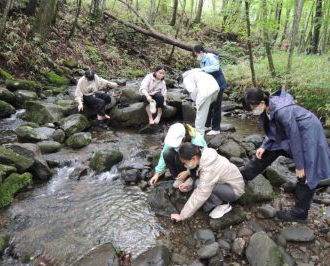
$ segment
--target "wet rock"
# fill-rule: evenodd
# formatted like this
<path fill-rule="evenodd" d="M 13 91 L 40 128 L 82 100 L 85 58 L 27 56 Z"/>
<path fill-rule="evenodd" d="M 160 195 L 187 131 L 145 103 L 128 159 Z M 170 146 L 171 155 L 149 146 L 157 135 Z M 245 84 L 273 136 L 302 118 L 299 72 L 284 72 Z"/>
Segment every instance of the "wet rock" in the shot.
<path fill-rule="evenodd" d="M 213 231 L 209 229 L 199 229 L 195 231 L 194 236 L 195 239 L 198 240 L 202 241 L 203 244 L 210 244 L 214 242 L 215 242 L 215 237 Z"/>
<path fill-rule="evenodd" d="M 220 134 L 218 134 L 209 141 L 208 146 L 211 148 L 217 149 L 225 142 L 226 138 L 224 135 Z"/>
<path fill-rule="evenodd" d="M 52 135 L 52 139 L 55 141 L 59 142 L 60 143 L 64 143 L 66 137 L 65 132 L 61 129 L 56 129 Z"/>
<path fill-rule="evenodd" d="M 92 136 L 90 132 L 81 132 L 71 135 L 66 141 L 66 145 L 74 149 L 79 149 L 84 147 L 88 145 L 92 142 Z"/>
<path fill-rule="evenodd" d="M 232 157 L 242 157 L 246 155 L 245 150 L 245 149 L 232 139 L 227 139 L 229 140 L 225 140 L 223 144 L 219 147 L 219 153 L 229 159 Z"/>
<path fill-rule="evenodd" d="M 123 155 L 120 151 L 115 149 L 110 149 L 112 150 L 96 151 L 94 154 L 91 159 L 90 163 L 90 167 L 95 171 L 99 173 L 101 172 L 108 171 L 110 170 L 112 166 L 118 163 L 123 160 Z"/>
<path fill-rule="evenodd" d="M 28 126 L 34 128 L 36 128 L 41 127 L 39 125 L 33 122 L 25 122 L 20 125 L 21 126 Z"/>
<path fill-rule="evenodd" d="M 240 256 L 243 254 L 245 246 L 245 240 L 242 238 L 239 238 L 235 239 L 232 247 L 232 251 L 236 254 Z"/>
<path fill-rule="evenodd" d="M 119 258 L 115 249 L 110 243 L 105 243 L 90 250 L 87 254 L 80 258 L 74 263 L 73 262 L 72 266 L 89 266 L 104 265 L 119 266 Z"/>
<path fill-rule="evenodd" d="M 132 169 L 128 170 L 124 170 L 122 173 L 122 178 L 127 184 L 131 183 L 135 183 L 136 184 L 141 178 L 141 172 L 139 170 L 135 169 Z"/>
<path fill-rule="evenodd" d="M 272 200 L 274 197 L 273 189 L 269 181 L 262 176 L 263 175 L 258 175 L 257 177 L 252 180 L 248 182 L 248 184 L 245 188 L 245 194 L 240 198 L 238 202 L 243 205 L 247 205 L 252 204 L 258 202 L 262 202 Z"/>
<path fill-rule="evenodd" d="M 314 240 L 315 239 L 314 232 L 309 228 L 305 226 L 299 224 L 296 224 L 292 225 L 283 229 L 281 233 L 285 238 L 287 241 L 302 242 L 309 242 Z"/>
<path fill-rule="evenodd" d="M 188 101 L 183 101 L 182 104 L 182 111 L 183 121 L 193 123 L 195 121 L 196 115 L 196 110 L 192 102 Z"/>
<path fill-rule="evenodd" d="M 148 265 L 161 266 L 169 266 L 171 262 L 171 255 L 168 249 L 164 246 L 157 246 L 153 248 L 152 248 L 140 255 L 132 262 L 132 266 L 144 266 Z"/>
<path fill-rule="evenodd" d="M 242 145 L 246 150 L 248 154 L 250 157 L 254 155 L 256 150 L 255 149 L 255 145 L 253 143 L 247 142 L 243 142 Z"/>
<path fill-rule="evenodd" d="M 237 157 L 232 157 L 231 159 L 230 157 L 230 162 L 234 164 L 238 167 L 241 167 L 245 165 L 245 161 L 241 158 Z"/>
<path fill-rule="evenodd" d="M 231 242 L 233 242 L 237 237 L 236 231 L 234 229 L 228 228 L 224 230 L 223 233 L 223 238 L 228 241 Z"/>
<path fill-rule="evenodd" d="M 218 241 L 220 249 L 230 250 L 231 248 L 230 244 L 226 241 L 222 239 L 218 240 Z"/>
<path fill-rule="evenodd" d="M 70 173 L 69 177 L 70 179 L 79 181 L 83 176 L 87 175 L 88 171 L 89 168 L 85 166 L 77 166 L 79 167 L 75 167 L 75 169 Z"/>
<path fill-rule="evenodd" d="M 139 88 L 135 87 L 126 87 L 122 89 L 122 93 L 120 98 L 120 102 L 125 103 L 133 104 L 134 103 L 141 102 L 143 101 L 143 97 L 141 93 L 139 92 Z"/>
<path fill-rule="evenodd" d="M 177 112 L 177 108 L 169 105 L 168 105 L 164 108 L 162 118 L 167 119 L 173 118 L 176 114 Z"/>
<path fill-rule="evenodd" d="M 25 90 L 34 91 L 36 92 L 41 91 L 41 85 L 35 81 L 23 80 L 6 80 L 5 84 L 7 89 L 13 92 L 17 90 Z"/>
<path fill-rule="evenodd" d="M 221 125 L 221 131 L 224 132 L 236 132 L 236 128 L 231 124 L 227 124 L 223 123 Z"/>
<path fill-rule="evenodd" d="M 245 142 L 253 143 L 255 146 L 256 147 L 260 147 L 263 142 L 263 138 L 264 139 L 261 135 L 257 134 L 253 134 L 253 135 L 248 136 L 243 139 L 244 143 Z"/>
<path fill-rule="evenodd" d="M 241 108 L 241 106 L 235 103 L 231 102 L 225 102 L 225 100 L 222 104 L 222 111 L 225 112 L 229 112 L 233 111 L 238 108 Z"/>
<path fill-rule="evenodd" d="M 172 253 L 172 261 L 174 264 L 181 265 L 187 264 L 189 261 L 190 260 L 186 257 L 180 254 L 176 253 Z"/>
<path fill-rule="evenodd" d="M 16 129 L 16 133 L 19 141 L 22 142 L 33 142 L 33 143 L 51 139 L 52 136 L 55 130 L 55 129 L 50 128 L 46 127 L 33 128 L 28 126 L 21 126 Z"/>
<path fill-rule="evenodd" d="M 15 98 L 15 106 L 18 108 L 25 108 L 25 104 L 28 100 L 29 101 L 37 100 L 38 98 L 37 94 L 33 91 L 23 90 L 18 90 L 14 92 Z"/>
<path fill-rule="evenodd" d="M 248 237 L 252 236 L 254 232 L 250 229 L 246 227 L 244 227 L 240 229 L 237 236 L 240 238 L 244 237 Z"/>
<path fill-rule="evenodd" d="M 15 113 L 15 108 L 10 104 L 4 101 L 0 100 L 0 118 L 3 118 L 8 117 L 12 114 Z"/>
<path fill-rule="evenodd" d="M 17 153 L 10 149 L 4 148 L 6 147 L 1 146 L 0 149 L 0 163 L 3 164 L 12 166 L 16 168 L 19 173 L 22 173 L 28 169 L 33 165 L 34 161 L 32 158 L 27 158 Z"/>
<path fill-rule="evenodd" d="M 39 147 L 42 153 L 53 153 L 58 151 L 62 148 L 62 144 L 58 142 L 54 141 L 41 141 L 43 142 L 38 142 L 37 144 Z"/>
<path fill-rule="evenodd" d="M 84 115 L 78 114 L 73 114 L 75 115 L 71 115 L 61 120 L 60 123 L 66 135 L 69 136 L 73 135 L 73 134 L 81 132 L 90 127 L 90 124 L 88 120 Z"/>
<path fill-rule="evenodd" d="M 1 88 L 0 86 L 0 100 L 4 101 L 10 104 L 14 104 L 15 100 L 15 95 L 10 91 L 5 88 Z"/>
<path fill-rule="evenodd" d="M 14 195 L 19 191 L 29 185 L 31 182 L 32 177 L 30 173 L 25 173 L 20 175 L 16 173 L 14 173 L 5 179 L 5 180 L 0 186 L 0 209 L 9 206 L 13 200 Z"/>
<path fill-rule="evenodd" d="M 166 87 L 170 89 L 172 88 L 176 88 L 175 87 L 177 83 L 177 81 L 173 79 L 165 79 Z"/>
<path fill-rule="evenodd" d="M 61 94 L 65 95 L 69 94 L 69 88 L 65 86 L 64 87 L 62 86 L 60 87 L 46 86 L 43 91 L 44 95 L 47 91 L 47 94 L 56 95 Z"/>
<path fill-rule="evenodd" d="M 229 227 L 233 225 L 236 225 L 244 221 L 246 217 L 246 215 L 244 211 L 242 209 L 238 208 L 232 208 L 234 209 L 230 212 L 224 215 L 222 218 L 218 219 L 210 219 L 210 225 L 212 229 L 212 230 L 217 231 Z"/>
<path fill-rule="evenodd" d="M 210 260 L 209 258 L 208 265 L 209 266 L 224 266 L 223 264 L 224 260 L 223 256 L 219 250 L 217 254 L 217 255 L 213 257 Z"/>
<path fill-rule="evenodd" d="M 2 181 L 8 176 L 13 173 L 17 171 L 17 169 L 15 167 L 6 165 L 0 164 L 0 185 Z"/>
<path fill-rule="evenodd" d="M 125 78 L 118 78 L 113 81 L 115 82 L 120 86 L 125 86 L 127 82 L 127 79 Z"/>
<path fill-rule="evenodd" d="M 270 205 L 267 205 L 263 206 L 259 208 L 258 209 L 258 213 L 260 216 L 260 218 L 269 219 L 271 219 L 275 217 L 277 213 L 277 210 L 271 206 Z"/>
<path fill-rule="evenodd" d="M 148 182 L 143 180 L 139 183 L 139 186 L 142 191 L 146 190 L 148 186 Z"/>
<path fill-rule="evenodd" d="M 110 123 L 114 126 L 130 127 L 133 126 L 140 126 L 143 124 L 147 124 L 149 120 L 148 119 L 143 103 L 136 103 L 132 104 L 127 107 L 119 109 L 117 106 L 112 109 L 110 113 L 111 118 Z"/>
<path fill-rule="evenodd" d="M 167 104 L 173 106 L 177 108 L 181 108 L 183 100 L 185 97 L 180 90 L 174 89 L 176 90 L 171 90 L 167 92 Z"/>
<path fill-rule="evenodd" d="M 0 235 L 0 255 L 1 255 L 8 244 L 9 242 L 9 235 Z"/>
<path fill-rule="evenodd" d="M 218 250 L 219 248 L 219 244 L 216 242 L 214 242 L 214 243 L 202 246 L 197 252 L 197 256 L 201 259 L 209 259 L 217 255 Z"/>
<path fill-rule="evenodd" d="M 188 265 L 191 266 L 203 266 L 205 265 L 198 260 L 194 260 L 191 264 Z"/>
<path fill-rule="evenodd" d="M 252 266 L 284 266 L 284 258 L 279 248 L 268 236 L 265 232 L 258 232 L 253 235 L 250 239 L 250 241 L 246 251 L 246 255 L 249 262 Z"/>

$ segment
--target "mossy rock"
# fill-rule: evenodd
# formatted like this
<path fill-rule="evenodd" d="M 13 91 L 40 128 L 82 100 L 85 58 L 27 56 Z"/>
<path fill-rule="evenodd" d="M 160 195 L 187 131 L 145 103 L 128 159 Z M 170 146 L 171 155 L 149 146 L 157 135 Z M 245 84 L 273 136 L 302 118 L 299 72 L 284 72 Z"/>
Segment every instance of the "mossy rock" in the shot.
<path fill-rule="evenodd" d="M 12 92 L 5 88 L 0 88 L 0 100 L 4 101 L 10 104 L 13 104 L 15 101 L 15 96 Z"/>
<path fill-rule="evenodd" d="M 48 97 L 53 96 L 53 91 L 51 90 L 44 90 L 42 94 L 41 93 L 41 97 Z"/>
<path fill-rule="evenodd" d="M 32 175 L 29 173 L 25 173 L 20 175 L 16 173 L 12 173 L 0 186 L 0 208 L 8 207 L 11 203 L 13 200 L 15 194 L 22 189 L 31 184 Z"/>
<path fill-rule="evenodd" d="M 132 69 L 128 71 L 128 75 L 133 78 L 142 77 L 144 76 L 144 72 L 140 69 Z"/>
<path fill-rule="evenodd" d="M 95 171 L 99 173 L 105 171 L 109 171 L 113 165 L 120 162 L 123 158 L 123 154 L 118 150 L 112 149 L 113 150 L 98 151 L 94 153 L 90 162 L 90 167 Z"/>
<path fill-rule="evenodd" d="M 27 158 L 16 153 L 10 149 L 8 149 L 4 147 L 0 147 L 0 163 L 3 164 L 15 167 L 17 170 L 17 171 L 21 173 L 28 169 L 33 165 L 34 161 L 34 159 L 32 158 Z"/>
<path fill-rule="evenodd" d="M 45 88 L 50 89 L 50 87 L 54 95 L 62 94 L 66 95 L 69 94 L 69 88 L 67 87 L 62 87 L 64 86 L 58 87 L 54 87 L 48 86 Z"/>
<path fill-rule="evenodd" d="M 243 209 L 239 208 L 234 208 L 231 212 L 227 213 L 222 217 L 219 219 L 211 219 L 210 221 L 210 225 L 213 231 L 219 231 L 228 227 L 236 225 L 242 222 L 246 219 L 246 214 Z"/>
<path fill-rule="evenodd" d="M 8 244 L 9 242 L 9 235 L 0 235 L 0 255 L 1 255 Z"/>
<path fill-rule="evenodd" d="M 65 66 L 71 69 L 77 68 L 78 66 L 78 62 L 74 60 L 66 60 L 63 62 L 64 66 Z"/>
<path fill-rule="evenodd" d="M 36 123 L 32 122 L 25 122 L 23 123 L 19 126 L 27 126 L 33 128 L 37 128 L 40 126 Z"/>
<path fill-rule="evenodd" d="M 75 149 L 79 149 L 84 147 L 90 144 L 92 140 L 92 137 L 90 132 L 81 132 L 72 135 L 67 139 L 66 144 L 70 147 Z"/>
<path fill-rule="evenodd" d="M 62 143 L 64 142 L 66 137 L 65 132 L 61 129 L 56 129 L 53 134 L 52 137 L 53 140 L 57 142 Z"/>
<path fill-rule="evenodd" d="M 35 93 L 40 93 L 42 89 L 42 87 L 39 83 L 35 81 L 23 80 L 6 80 L 5 84 L 7 89 L 13 92 L 17 90 L 27 90 L 37 92 Z"/>
<path fill-rule="evenodd" d="M 25 103 L 28 101 L 35 100 L 39 99 L 38 98 L 37 94 L 33 91 L 23 90 L 18 90 L 14 92 L 15 98 L 15 106 L 19 108 L 25 108 Z"/>
<path fill-rule="evenodd" d="M 66 85 L 68 85 L 70 83 L 69 79 L 68 79 L 65 77 L 63 77 L 57 74 L 53 71 L 51 71 L 45 74 L 45 75 L 48 80 L 52 83 L 59 86 Z"/>
<path fill-rule="evenodd" d="M 13 79 L 13 78 L 9 73 L 4 70 L 5 69 L 0 68 L 0 75 L 3 79 L 7 80 L 5 79 Z"/>
<path fill-rule="evenodd" d="M 11 174 L 16 172 L 18 170 L 15 167 L 6 165 L 0 164 L 0 185 L 1 183 L 5 178 Z"/>
<path fill-rule="evenodd" d="M 41 141 L 43 142 L 38 142 L 37 145 L 38 145 L 40 149 L 43 154 L 46 153 L 53 153 L 58 151 L 62 148 L 62 144 L 58 142 L 54 141 Z"/>
<path fill-rule="evenodd" d="M 60 123 L 63 129 L 67 136 L 70 136 L 74 134 L 82 131 L 90 127 L 90 123 L 87 118 L 83 115 L 79 114 L 76 114 L 69 116 L 61 120 Z"/>
<path fill-rule="evenodd" d="M 28 126 L 21 126 L 16 129 L 16 133 L 19 141 L 22 142 L 33 142 L 33 143 L 37 142 L 51 139 L 52 136 L 55 130 L 55 129 L 44 127 L 33 128 Z"/>
<path fill-rule="evenodd" d="M 4 101 L 0 100 L 0 118 L 3 118 L 8 117 L 12 114 L 15 113 L 15 108 L 10 104 Z"/>

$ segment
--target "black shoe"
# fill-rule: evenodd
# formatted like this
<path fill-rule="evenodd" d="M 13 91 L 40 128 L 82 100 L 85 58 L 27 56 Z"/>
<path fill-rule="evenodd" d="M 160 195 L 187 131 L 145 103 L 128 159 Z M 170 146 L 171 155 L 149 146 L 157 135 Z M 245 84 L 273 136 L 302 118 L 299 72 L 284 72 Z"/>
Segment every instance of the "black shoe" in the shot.
<path fill-rule="evenodd" d="M 307 214 L 301 213 L 302 214 L 298 214 L 295 210 L 291 210 L 289 211 L 278 211 L 277 214 L 278 219 L 285 221 L 291 222 L 306 223 L 307 221 Z"/>

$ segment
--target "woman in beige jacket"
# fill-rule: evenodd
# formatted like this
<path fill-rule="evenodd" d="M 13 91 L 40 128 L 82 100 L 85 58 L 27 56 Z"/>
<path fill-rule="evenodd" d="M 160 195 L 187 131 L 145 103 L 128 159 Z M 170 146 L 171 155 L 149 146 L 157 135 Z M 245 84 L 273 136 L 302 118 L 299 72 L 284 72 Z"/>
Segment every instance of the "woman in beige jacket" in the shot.
<path fill-rule="evenodd" d="M 209 214 L 213 218 L 219 218 L 225 213 L 231 210 L 229 203 L 238 200 L 244 193 L 245 184 L 242 176 L 238 168 L 224 157 L 220 155 L 213 148 L 204 148 L 202 149 L 190 143 L 184 143 L 179 150 L 179 155 L 181 160 L 187 169 L 194 169 L 198 167 L 197 173 L 198 179 L 194 180 L 191 178 L 187 179 L 184 183 L 179 186 L 179 189 L 184 192 L 195 186 L 196 187 L 182 210 L 180 214 L 172 214 L 170 219 L 178 221 L 184 220 L 190 217 L 202 206 L 204 211 L 214 210 Z M 223 204 L 224 202 L 228 202 L 228 204 Z"/>

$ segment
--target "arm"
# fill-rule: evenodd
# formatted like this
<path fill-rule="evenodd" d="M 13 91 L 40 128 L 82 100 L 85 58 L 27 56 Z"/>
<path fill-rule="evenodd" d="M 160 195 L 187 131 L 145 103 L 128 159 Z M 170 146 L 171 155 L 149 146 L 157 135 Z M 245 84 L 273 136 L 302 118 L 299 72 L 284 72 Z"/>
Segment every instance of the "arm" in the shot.
<path fill-rule="evenodd" d="M 75 93 L 75 101 L 80 105 L 84 104 L 83 103 L 83 97 L 82 88 L 83 84 L 82 84 L 83 82 L 81 78 L 78 82 L 77 87 Z"/>
<path fill-rule="evenodd" d="M 202 70 L 207 73 L 209 73 L 220 70 L 220 65 L 218 60 L 212 55 L 210 56 L 208 56 L 207 61 L 207 66 L 202 67 Z"/>
<path fill-rule="evenodd" d="M 162 151 L 159 159 L 158 164 L 155 169 L 155 172 L 159 174 L 160 175 L 164 173 L 166 168 L 166 164 L 163 156 L 163 153 L 170 148 L 169 146 L 165 144 Z"/>
<path fill-rule="evenodd" d="M 148 74 L 143 80 L 141 83 L 139 90 L 139 92 L 146 96 L 147 97 L 149 96 L 148 91 L 149 86 L 151 78 L 151 75 Z"/>
<path fill-rule="evenodd" d="M 273 143 L 272 139 L 271 141 L 267 136 L 264 138 L 262 145 L 261 143 L 261 148 L 266 149 L 264 150 L 269 150 L 271 147 Z"/>
<path fill-rule="evenodd" d="M 96 75 L 95 74 L 95 79 L 97 79 L 98 84 L 98 88 L 99 90 L 103 89 L 108 86 L 111 88 L 115 88 L 118 87 L 118 84 L 114 82 L 109 81 L 100 77 Z"/>

